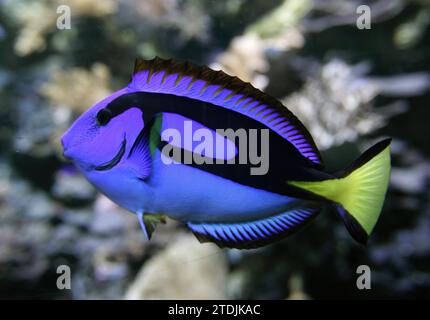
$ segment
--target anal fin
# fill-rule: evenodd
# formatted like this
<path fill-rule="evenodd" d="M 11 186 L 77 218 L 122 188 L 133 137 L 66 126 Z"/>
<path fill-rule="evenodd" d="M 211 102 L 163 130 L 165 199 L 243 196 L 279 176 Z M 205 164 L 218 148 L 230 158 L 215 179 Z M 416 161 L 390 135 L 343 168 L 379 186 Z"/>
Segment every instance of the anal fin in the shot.
<path fill-rule="evenodd" d="M 213 242 L 220 247 L 243 249 L 257 248 L 268 244 L 274 241 L 285 237 L 297 231 L 315 217 L 319 212 L 321 206 L 305 206 L 258 220 L 250 221 L 227 223 L 208 223 L 188 222 L 187 226 L 195 235 L 200 242 Z"/>

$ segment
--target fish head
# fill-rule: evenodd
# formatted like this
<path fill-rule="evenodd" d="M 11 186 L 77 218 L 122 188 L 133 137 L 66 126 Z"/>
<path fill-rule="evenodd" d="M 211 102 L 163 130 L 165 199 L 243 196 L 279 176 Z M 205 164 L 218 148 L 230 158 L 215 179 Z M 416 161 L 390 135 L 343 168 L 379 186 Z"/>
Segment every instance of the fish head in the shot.
<path fill-rule="evenodd" d="M 117 115 L 113 115 L 108 106 L 111 101 L 124 93 L 121 90 L 97 103 L 77 118 L 77 119 L 64 134 L 61 139 L 63 150 L 63 154 L 66 158 L 71 160 L 77 167 L 85 171 L 97 170 L 106 170 L 119 163 L 130 150 L 133 143 L 144 126 L 143 115 L 141 109 L 137 107 L 128 108 Z"/>

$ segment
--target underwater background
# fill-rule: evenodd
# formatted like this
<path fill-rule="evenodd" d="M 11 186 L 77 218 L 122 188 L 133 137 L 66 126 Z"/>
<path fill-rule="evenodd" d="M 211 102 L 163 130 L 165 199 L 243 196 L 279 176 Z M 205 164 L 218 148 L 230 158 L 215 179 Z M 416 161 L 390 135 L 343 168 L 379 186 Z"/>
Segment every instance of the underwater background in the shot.
<path fill-rule="evenodd" d="M 225 299 L 430 298 L 430 104 L 430 1 L 426 0 L 146 0 L 103 1 L 83 0 L 0 0 L 0 299 Z M 135 216 L 118 207 L 94 189 L 63 157 L 59 138 L 77 116 L 101 99 L 128 83 L 136 56 L 150 59 L 156 56 L 189 60 L 235 75 L 279 99 L 304 122 L 322 151 L 327 168 L 332 172 L 345 167 L 370 145 L 384 137 L 392 137 L 392 175 L 384 209 L 367 247 L 356 244 L 335 212 L 326 211 L 302 231 L 284 240 L 257 250 L 244 251 L 220 249 L 212 244 L 201 244 L 181 225 L 171 220 L 156 230 L 150 242 L 146 241 Z M 371 271 L 371 289 L 358 290 L 357 285 L 357 267 L 367 264 Z M 58 266 L 67 265 L 71 271 L 71 289 L 57 289 Z M 371 10 L 371 29 L 357 27 L 359 5 L 368 5 Z M 62 5 L 67 5 L 71 12 L 70 28 L 62 29 L 57 27 Z"/>

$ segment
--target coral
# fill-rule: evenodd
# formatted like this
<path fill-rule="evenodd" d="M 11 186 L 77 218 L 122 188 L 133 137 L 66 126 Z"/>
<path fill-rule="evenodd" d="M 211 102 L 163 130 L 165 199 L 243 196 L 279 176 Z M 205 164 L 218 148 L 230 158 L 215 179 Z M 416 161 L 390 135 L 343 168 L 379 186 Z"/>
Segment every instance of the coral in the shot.
<path fill-rule="evenodd" d="M 296 27 L 301 22 L 302 18 L 306 16 L 312 8 L 310 0 L 284 0 L 281 5 L 268 14 L 264 16 L 259 20 L 248 27 L 248 31 L 257 33 L 263 38 L 268 38 L 277 37 L 288 29 Z"/>
<path fill-rule="evenodd" d="M 81 113 L 111 93 L 109 87 L 109 83 L 111 76 L 108 68 L 102 64 L 98 63 L 93 65 L 89 71 L 82 68 L 73 68 L 65 70 L 57 69 L 52 71 L 49 81 L 41 87 L 41 92 L 52 105 L 67 107 L 78 113 Z"/>
<path fill-rule="evenodd" d="M 228 50 L 224 53 L 220 54 L 217 60 L 217 63 L 212 64 L 212 67 L 216 69 L 222 68 L 226 72 L 230 74 L 235 75 L 244 81 L 251 82 L 258 88 L 263 89 L 267 80 L 262 74 L 268 70 L 268 64 L 264 54 L 264 42 L 255 34 L 250 33 L 233 39 Z"/>
<path fill-rule="evenodd" d="M 300 118 L 312 134 L 318 146 L 323 149 L 340 144 L 347 141 L 354 141 L 359 136 L 370 132 L 382 126 L 384 122 L 384 117 L 373 111 L 373 100 L 378 93 L 377 87 L 366 81 L 360 81 L 359 75 L 355 74 L 354 69 L 338 58 L 329 62 L 322 67 L 315 77 L 309 78 L 301 90 L 283 99 L 283 103 Z"/>
<path fill-rule="evenodd" d="M 6 0 L 4 5 L 21 29 L 18 35 L 15 45 L 15 52 L 21 56 L 25 56 L 35 52 L 39 52 L 45 50 L 46 46 L 46 35 L 56 30 L 56 22 L 58 17 L 57 8 L 62 5 L 66 5 L 70 7 L 72 21 L 81 16 L 89 16 L 100 17 L 112 14 L 117 10 L 117 3 L 112 0 L 97 1 L 85 0 L 43 0 L 39 1 L 23 0 Z"/>
<path fill-rule="evenodd" d="M 128 289 L 125 295 L 125 299 L 168 299 L 173 297 L 176 299 L 225 299 L 227 270 L 227 262 L 221 249 L 217 248 L 214 244 L 200 244 L 193 235 L 178 234 L 178 239 L 170 244 L 161 252 L 150 259 L 143 267 L 132 284 Z"/>

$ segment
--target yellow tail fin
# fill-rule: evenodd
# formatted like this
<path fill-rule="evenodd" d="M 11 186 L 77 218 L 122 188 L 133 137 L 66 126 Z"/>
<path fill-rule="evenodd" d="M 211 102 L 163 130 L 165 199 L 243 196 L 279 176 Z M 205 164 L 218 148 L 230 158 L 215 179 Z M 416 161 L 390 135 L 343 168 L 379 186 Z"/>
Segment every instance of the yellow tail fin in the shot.
<path fill-rule="evenodd" d="M 366 243 L 368 238 L 374 227 L 380 215 L 388 186 L 390 173 L 390 145 L 391 139 L 387 139 L 376 144 L 361 155 L 352 165 L 349 170 L 347 170 L 337 178 L 321 181 L 293 181 L 288 184 L 296 186 L 323 197 L 335 203 L 340 214 L 343 219 L 348 230 L 353 237 L 360 243 Z"/>

